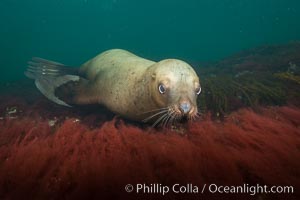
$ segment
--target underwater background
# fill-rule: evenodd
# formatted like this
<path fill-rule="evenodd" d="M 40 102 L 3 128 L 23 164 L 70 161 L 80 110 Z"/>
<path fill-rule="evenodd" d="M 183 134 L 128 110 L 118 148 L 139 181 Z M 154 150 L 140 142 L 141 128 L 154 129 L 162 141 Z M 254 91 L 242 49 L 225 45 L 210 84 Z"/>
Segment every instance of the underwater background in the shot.
<path fill-rule="evenodd" d="M 0 57 L 1 67 L 0 80 L 16 80 L 24 78 L 23 72 L 26 67 L 26 63 L 33 55 L 61 62 L 70 65 L 78 66 L 102 51 L 113 48 L 123 48 L 143 57 L 158 61 L 164 58 L 177 58 L 185 60 L 196 67 L 200 64 L 219 60 L 242 50 L 268 44 L 279 44 L 300 39 L 300 1 L 296 0 L 187 0 L 154 0 L 150 1 L 130 0 L 50 0 L 46 1 L 32 0 L 21 1 L 17 0 L 0 0 Z"/>
<path fill-rule="evenodd" d="M 184 1 L 158 0 L 147 1 L 129 0 L 0 0 L 0 199 L 186 199 L 248 199 L 263 200 L 300 199 L 300 11 L 300 0 L 188 0 Z M 51 102 L 40 93 L 32 81 L 23 74 L 31 57 L 36 56 L 56 61 L 73 66 L 78 66 L 101 52 L 113 48 L 123 48 L 140 56 L 156 61 L 167 58 L 179 58 L 191 64 L 200 77 L 202 90 L 197 102 L 201 115 L 197 120 L 154 128 L 147 124 L 129 121 L 97 105 L 87 106 L 64 107 Z M 123 189 L 128 184 L 136 185 L 140 183 L 170 185 L 178 183 L 184 186 L 191 184 L 199 187 L 211 184 L 237 186 L 245 184 L 267 186 L 293 186 L 294 192 L 284 192 L 273 194 L 266 192 L 234 194 L 211 193 L 206 190 L 204 194 L 170 193 L 166 195 L 128 192 Z"/>

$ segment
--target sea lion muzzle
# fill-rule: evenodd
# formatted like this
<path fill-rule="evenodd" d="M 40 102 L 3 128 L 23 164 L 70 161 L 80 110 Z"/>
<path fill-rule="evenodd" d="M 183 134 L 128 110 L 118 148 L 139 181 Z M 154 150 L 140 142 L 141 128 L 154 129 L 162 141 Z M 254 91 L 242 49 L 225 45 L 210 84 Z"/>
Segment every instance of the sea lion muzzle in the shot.
<path fill-rule="evenodd" d="M 181 102 L 180 105 L 180 109 L 182 113 L 186 115 L 187 114 L 188 114 L 191 109 L 191 106 L 189 102 L 185 101 L 183 102 Z"/>

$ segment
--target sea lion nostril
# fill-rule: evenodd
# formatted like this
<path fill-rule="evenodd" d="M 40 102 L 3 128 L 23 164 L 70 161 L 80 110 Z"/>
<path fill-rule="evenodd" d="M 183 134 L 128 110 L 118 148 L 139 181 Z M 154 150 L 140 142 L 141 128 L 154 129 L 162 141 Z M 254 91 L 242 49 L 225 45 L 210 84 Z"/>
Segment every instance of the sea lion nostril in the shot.
<path fill-rule="evenodd" d="M 180 109 L 184 112 L 182 113 L 186 114 L 190 111 L 191 107 L 191 105 L 189 103 L 185 102 L 180 104 Z"/>

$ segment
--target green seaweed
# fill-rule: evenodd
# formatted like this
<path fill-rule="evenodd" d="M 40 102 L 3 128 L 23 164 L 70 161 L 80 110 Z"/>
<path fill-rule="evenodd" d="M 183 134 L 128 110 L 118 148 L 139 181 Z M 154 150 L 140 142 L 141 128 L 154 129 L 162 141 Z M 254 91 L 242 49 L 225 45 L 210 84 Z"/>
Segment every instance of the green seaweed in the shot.
<path fill-rule="evenodd" d="M 232 111 L 242 107 L 250 107 L 254 108 L 260 105 L 283 105 L 286 101 L 286 95 L 285 88 L 283 83 L 275 79 L 271 73 L 246 73 L 240 76 L 234 76 L 226 74 L 223 74 L 203 77 L 201 82 L 202 84 L 203 92 L 198 101 L 198 106 L 200 111 L 206 111 L 208 110 L 212 112 L 214 116 L 221 117 Z"/>
<path fill-rule="evenodd" d="M 214 63 L 209 64 L 205 67 L 197 69 L 199 73 L 203 92 L 198 99 L 198 104 L 199 110 L 205 112 L 209 111 L 215 116 L 224 117 L 230 112 L 243 107 L 250 107 L 255 109 L 261 106 L 268 106 L 289 104 L 300 107 L 300 53 L 300 42 L 294 42 L 286 45 L 260 47 L 238 53 L 230 57 Z"/>
<path fill-rule="evenodd" d="M 285 80 L 291 81 L 295 83 L 300 84 L 300 76 L 298 75 L 294 75 L 293 73 L 286 71 L 288 72 L 275 73 L 274 76 L 280 79 Z"/>

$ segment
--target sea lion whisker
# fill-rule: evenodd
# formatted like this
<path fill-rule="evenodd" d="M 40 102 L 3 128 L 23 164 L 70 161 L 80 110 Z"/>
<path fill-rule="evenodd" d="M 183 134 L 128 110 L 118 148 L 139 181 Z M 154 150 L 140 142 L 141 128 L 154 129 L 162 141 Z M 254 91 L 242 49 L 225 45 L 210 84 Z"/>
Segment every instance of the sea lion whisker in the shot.
<path fill-rule="evenodd" d="M 169 114 L 164 122 L 163 126 L 166 127 L 168 126 L 168 123 L 171 117 L 171 115 Z"/>
<path fill-rule="evenodd" d="M 164 120 L 169 116 L 169 115 L 167 112 L 160 121 L 159 124 L 160 125 L 164 126 L 163 125 Z"/>
<path fill-rule="evenodd" d="M 164 124 L 165 122 L 169 116 L 168 112 L 167 115 L 165 115 L 163 119 L 162 119 L 160 124 L 164 127 L 166 126 Z"/>
<path fill-rule="evenodd" d="M 166 128 L 165 127 L 165 123 L 167 119 L 169 116 L 169 114 L 168 114 L 166 115 L 165 115 L 163 119 L 161 121 L 162 127 Z"/>
<path fill-rule="evenodd" d="M 169 114 L 168 113 L 165 115 L 164 116 L 161 120 L 160 123 L 161 126 L 162 124 L 162 127 L 166 127 L 164 125 L 165 120 L 168 118 Z"/>
<path fill-rule="evenodd" d="M 145 122 L 149 121 L 149 120 L 158 115 L 168 112 L 168 110 L 163 110 L 161 111 L 156 113 L 148 117 L 141 121 Z"/>
<path fill-rule="evenodd" d="M 176 112 L 172 113 L 171 120 L 171 124 L 174 124 L 176 117 L 175 119 L 176 113 L 174 113 Z"/>
<path fill-rule="evenodd" d="M 176 118 L 175 119 L 175 114 L 174 113 L 172 114 L 169 124 L 170 122 L 172 126 L 173 125 L 177 122 L 175 122 Z"/>
<path fill-rule="evenodd" d="M 171 120 L 171 115 L 169 114 L 165 122 L 164 126 L 167 127 L 169 126 L 170 118 Z"/>
<path fill-rule="evenodd" d="M 168 107 L 164 107 L 164 108 L 155 109 L 144 112 L 140 113 L 139 115 L 140 115 L 153 112 L 158 111 L 164 110 L 168 110 Z"/>
<path fill-rule="evenodd" d="M 172 125 L 175 119 L 176 113 L 175 110 L 172 114 L 171 119 L 172 117 Z"/>
<path fill-rule="evenodd" d="M 196 119 L 196 114 L 194 114 L 190 116 L 190 120 L 193 121 L 197 120 Z"/>
<path fill-rule="evenodd" d="M 191 117 L 191 121 L 195 121 L 195 117 L 196 119 L 195 115 L 192 115 Z"/>
<path fill-rule="evenodd" d="M 197 113 L 195 115 L 196 118 L 200 118 L 202 115 L 203 114 L 197 111 Z"/>
<path fill-rule="evenodd" d="M 154 127 L 167 115 L 169 114 L 167 113 L 163 114 L 160 118 L 158 118 L 152 126 L 153 127 Z"/>
<path fill-rule="evenodd" d="M 163 127 L 166 127 L 168 124 L 168 122 L 171 116 L 174 111 L 170 111 L 172 112 L 169 112 L 165 119 L 164 119 L 162 123 L 163 123 Z"/>
<path fill-rule="evenodd" d="M 173 122 L 173 118 L 174 117 L 170 116 L 170 119 L 167 124 L 169 127 L 170 123 L 172 126 Z"/>
<path fill-rule="evenodd" d="M 177 113 L 175 113 L 175 119 L 178 120 L 181 118 L 181 115 Z"/>
<path fill-rule="evenodd" d="M 176 114 L 172 113 L 170 122 L 172 126 L 174 124 L 175 116 L 175 115 Z"/>

